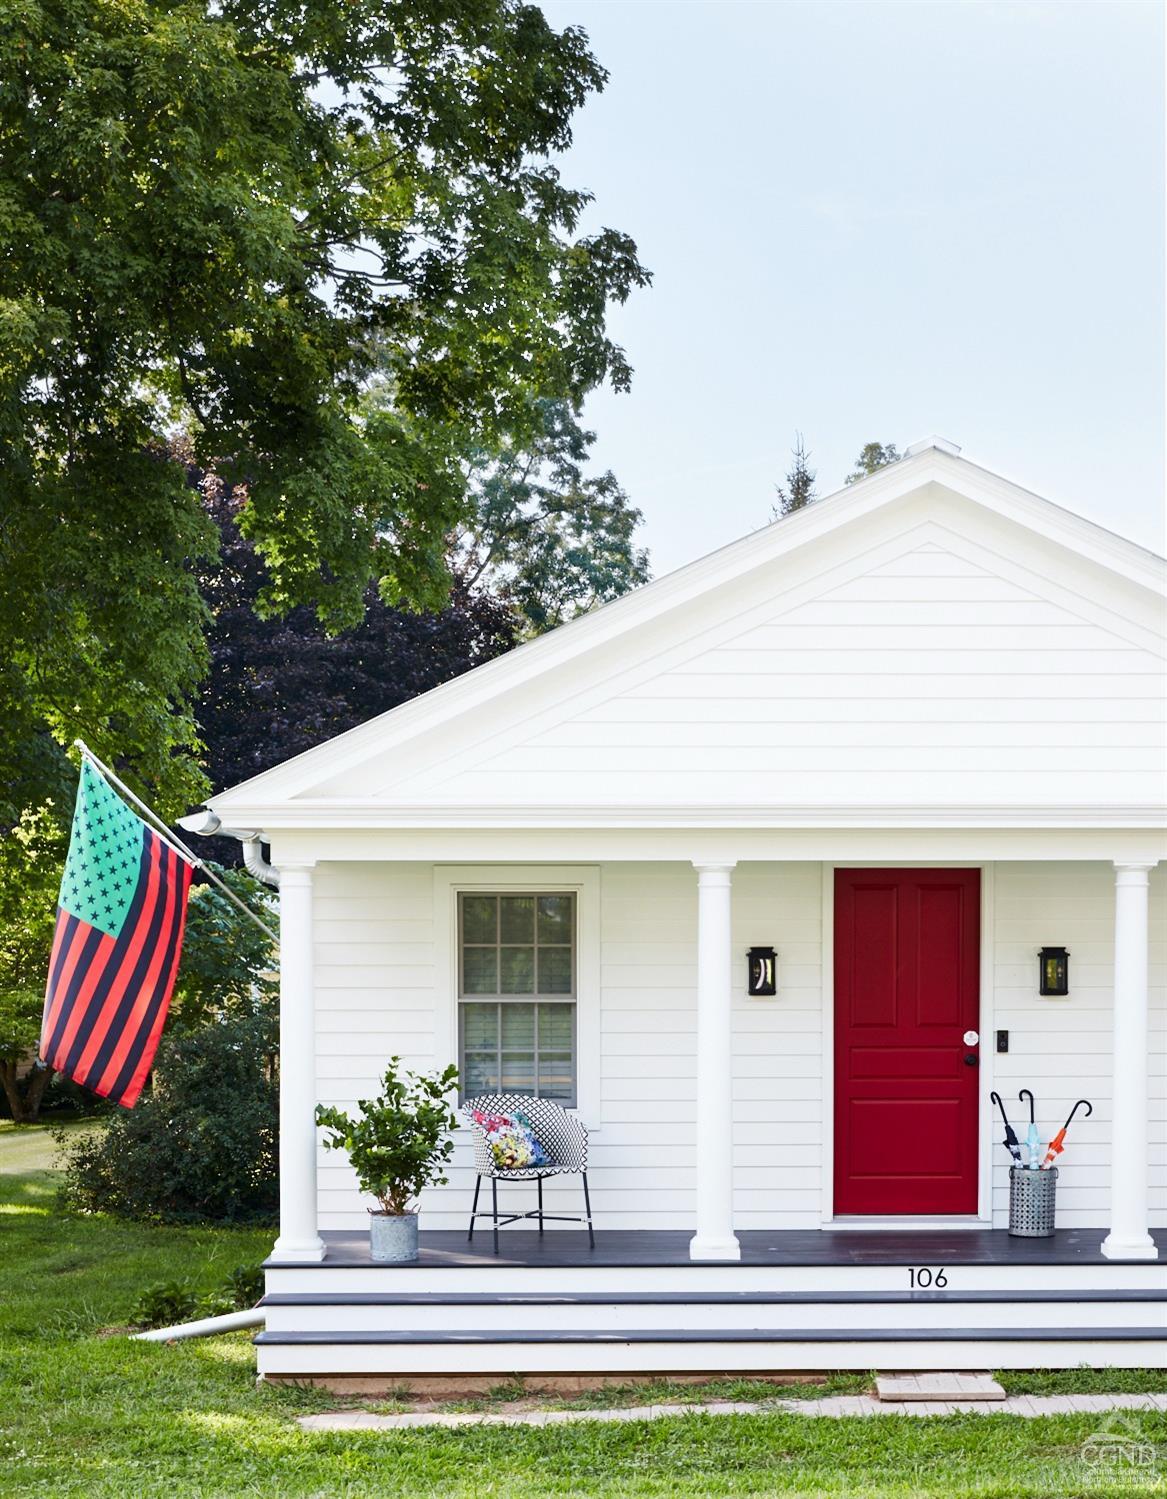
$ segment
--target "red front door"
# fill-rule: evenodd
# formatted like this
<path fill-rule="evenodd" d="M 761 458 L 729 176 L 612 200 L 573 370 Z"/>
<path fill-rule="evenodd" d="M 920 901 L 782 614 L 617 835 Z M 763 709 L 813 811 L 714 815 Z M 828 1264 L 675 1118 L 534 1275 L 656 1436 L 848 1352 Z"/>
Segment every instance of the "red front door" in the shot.
<path fill-rule="evenodd" d="M 980 1045 L 964 1042 L 965 1033 L 979 1030 L 979 871 L 974 869 L 845 869 L 835 874 L 835 1129 L 834 1210 L 836 1214 L 974 1214 L 977 1210 L 979 1065 Z"/>

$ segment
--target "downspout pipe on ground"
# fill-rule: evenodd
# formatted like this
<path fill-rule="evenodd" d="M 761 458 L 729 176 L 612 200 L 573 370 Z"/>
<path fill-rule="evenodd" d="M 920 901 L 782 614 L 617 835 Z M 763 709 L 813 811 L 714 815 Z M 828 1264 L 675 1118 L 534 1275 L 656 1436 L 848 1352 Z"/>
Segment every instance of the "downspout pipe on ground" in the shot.
<path fill-rule="evenodd" d="M 198 1320 L 165 1328 L 150 1329 L 130 1335 L 133 1340 L 156 1342 L 169 1342 L 207 1336 L 213 1336 L 247 1328 L 265 1326 L 266 1314 L 264 1309 L 257 1307 L 251 1309 Z"/>

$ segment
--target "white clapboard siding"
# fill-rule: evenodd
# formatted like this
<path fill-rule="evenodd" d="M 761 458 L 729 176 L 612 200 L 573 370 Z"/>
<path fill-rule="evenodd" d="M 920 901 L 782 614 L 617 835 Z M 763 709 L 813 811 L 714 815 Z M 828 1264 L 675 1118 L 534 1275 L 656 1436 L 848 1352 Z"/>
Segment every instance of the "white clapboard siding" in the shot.
<path fill-rule="evenodd" d="M 1094 1104 L 1094 1115 L 1079 1113 L 1068 1136 L 1066 1150 L 1059 1163 L 1058 1222 L 1065 1227 L 1104 1225 L 1108 1220 L 1112 1100 L 1114 870 L 1108 863 L 999 863 L 994 872 L 994 1028 L 1010 1030 L 1010 1051 L 993 1057 L 995 1084 L 1018 1131 L 1029 1116 L 1016 1095 L 1026 1086 L 1035 1093 L 1039 1131 L 1046 1140 L 1062 1125 L 1077 1097 L 1086 1097 Z M 1153 873 L 1151 894 L 1152 1022 L 1148 1039 L 1148 1064 L 1153 1080 L 1150 1109 L 1152 1136 L 1152 1220 L 1156 1227 L 1167 1222 L 1167 1175 L 1163 1149 L 1165 1033 L 1167 1022 L 1167 974 L 1162 943 L 1167 935 L 1167 886 L 1161 868 Z M 1044 999 L 1037 994 L 1037 953 L 1043 945 L 1064 945 L 1070 950 L 1070 996 Z M 993 1152 L 993 1213 L 996 1226 L 1008 1225 L 1008 1156 L 1002 1147 Z"/>
<path fill-rule="evenodd" d="M 692 1224 L 696 1075 L 696 876 L 688 864 L 605 864 L 600 881 L 599 1121 L 591 1140 L 590 1177 L 597 1220 L 605 1227 L 686 1228 Z M 1090 1097 L 1096 1112 L 1074 1122 L 1059 1181 L 1059 1223 L 1070 1228 L 1107 1222 L 1112 1100 L 1113 867 L 1105 863 L 1001 863 L 991 880 L 993 1028 L 1010 1030 L 1010 1052 L 992 1057 L 996 1084 L 1018 1126 L 1024 1117 L 1017 1090 L 1033 1087 L 1043 1139 L 1057 1130 L 1077 1096 Z M 826 1088 L 831 1059 L 823 1054 L 822 871 L 817 863 L 740 863 L 733 874 L 733 1008 L 734 1136 L 731 1170 L 735 1219 L 741 1228 L 815 1227 L 821 1216 Z M 435 1050 L 448 995 L 437 992 L 437 974 L 450 966 L 434 950 L 431 870 L 414 865 L 323 863 L 317 868 L 317 1080 L 320 1099 L 349 1108 L 376 1089 L 379 1073 L 394 1053 L 416 1068 L 445 1064 Z M 1161 869 L 1152 876 L 1152 1024 L 1149 1035 L 1152 1210 L 1156 1225 L 1167 1223 L 1167 884 Z M 464 1224 L 474 1183 L 468 1135 L 460 1131 L 448 1187 L 427 1191 L 423 1204 L 425 1227 L 458 1228 Z M 360 1227 L 366 1211 L 343 1157 L 320 1152 L 320 1206 L 322 1227 Z M 1043 1001 L 1037 994 L 1037 950 L 1054 942 L 1070 948 L 1071 995 Z M 778 995 L 768 1000 L 745 996 L 745 952 L 762 943 L 778 950 Z M 992 1210 L 998 1227 L 1008 1221 L 1007 1161 L 1003 1149 L 994 1148 Z M 549 1182 L 547 1208 L 573 1214 L 581 1209 L 578 1181 Z M 505 1191 L 504 1204 L 530 1207 L 532 1187 Z"/>
<path fill-rule="evenodd" d="M 705 595 L 663 647 L 656 638 L 643 656 L 634 647 L 596 682 L 580 677 L 577 691 L 484 737 L 477 753 L 434 754 L 401 781 L 410 794 L 451 804 L 697 802 L 863 804 L 1041 802 L 1152 802 L 1161 792 L 1165 739 L 1162 644 L 1080 593 L 1072 595 L 1000 534 L 981 533 L 964 517 L 927 538 L 914 526 L 825 569 L 817 579 L 776 571 L 762 592 L 755 581 Z"/>

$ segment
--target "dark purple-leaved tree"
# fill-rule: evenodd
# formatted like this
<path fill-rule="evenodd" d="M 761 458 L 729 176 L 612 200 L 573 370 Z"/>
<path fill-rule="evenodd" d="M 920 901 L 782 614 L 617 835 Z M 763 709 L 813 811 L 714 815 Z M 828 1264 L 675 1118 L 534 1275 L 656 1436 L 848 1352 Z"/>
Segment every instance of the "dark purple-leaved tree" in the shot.
<path fill-rule="evenodd" d="M 254 606 L 267 582 L 266 564 L 236 524 L 247 493 L 218 476 L 191 470 L 221 537 L 219 561 L 200 575 L 200 590 L 212 617 L 206 635 L 212 666 L 195 711 L 206 752 L 206 771 L 215 791 L 238 783 L 416 696 L 513 647 L 522 621 L 512 606 L 494 594 L 470 592 L 456 580 L 445 608 L 428 614 L 388 607 L 371 584 L 366 595 L 364 619 L 356 628 L 330 637 L 309 607 L 294 608 L 282 619 L 259 619 Z M 233 860 L 236 848 L 224 839 L 215 856 Z"/>

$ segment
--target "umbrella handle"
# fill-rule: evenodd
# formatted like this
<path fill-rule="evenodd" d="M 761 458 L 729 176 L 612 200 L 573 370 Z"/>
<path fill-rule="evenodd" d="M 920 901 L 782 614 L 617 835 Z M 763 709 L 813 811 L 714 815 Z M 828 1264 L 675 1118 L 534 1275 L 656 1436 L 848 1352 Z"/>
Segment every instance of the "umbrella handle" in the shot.
<path fill-rule="evenodd" d="M 1086 1117 L 1089 1117 L 1093 1111 L 1092 1105 L 1088 1100 L 1080 1099 L 1074 1105 L 1067 1119 L 1063 1130 L 1068 1128 L 1074 1117 L 1078 1109 L 1084 1106 L 1086 1110 Z"/>
<path fill-rule="evenodd" d="M 1010 1126 L 1001 1097 L 996 1091 L 991 1091 L 990 1096 L 991 1102 L 996 1104 L 1000 1112 L 1001 1116 L 1006 1128 Z"/>
<path fill-rule="evenodd" d="M 1034 1124 L 1035 1114 L 1035 1105 L 1034 1096 L 1031 1090 L 1024 1088 L 1019 1091 L 1019 1101 L 1023 1101 L 1028 1095 L 1030 1114 L 1030 1124 Z"/>

